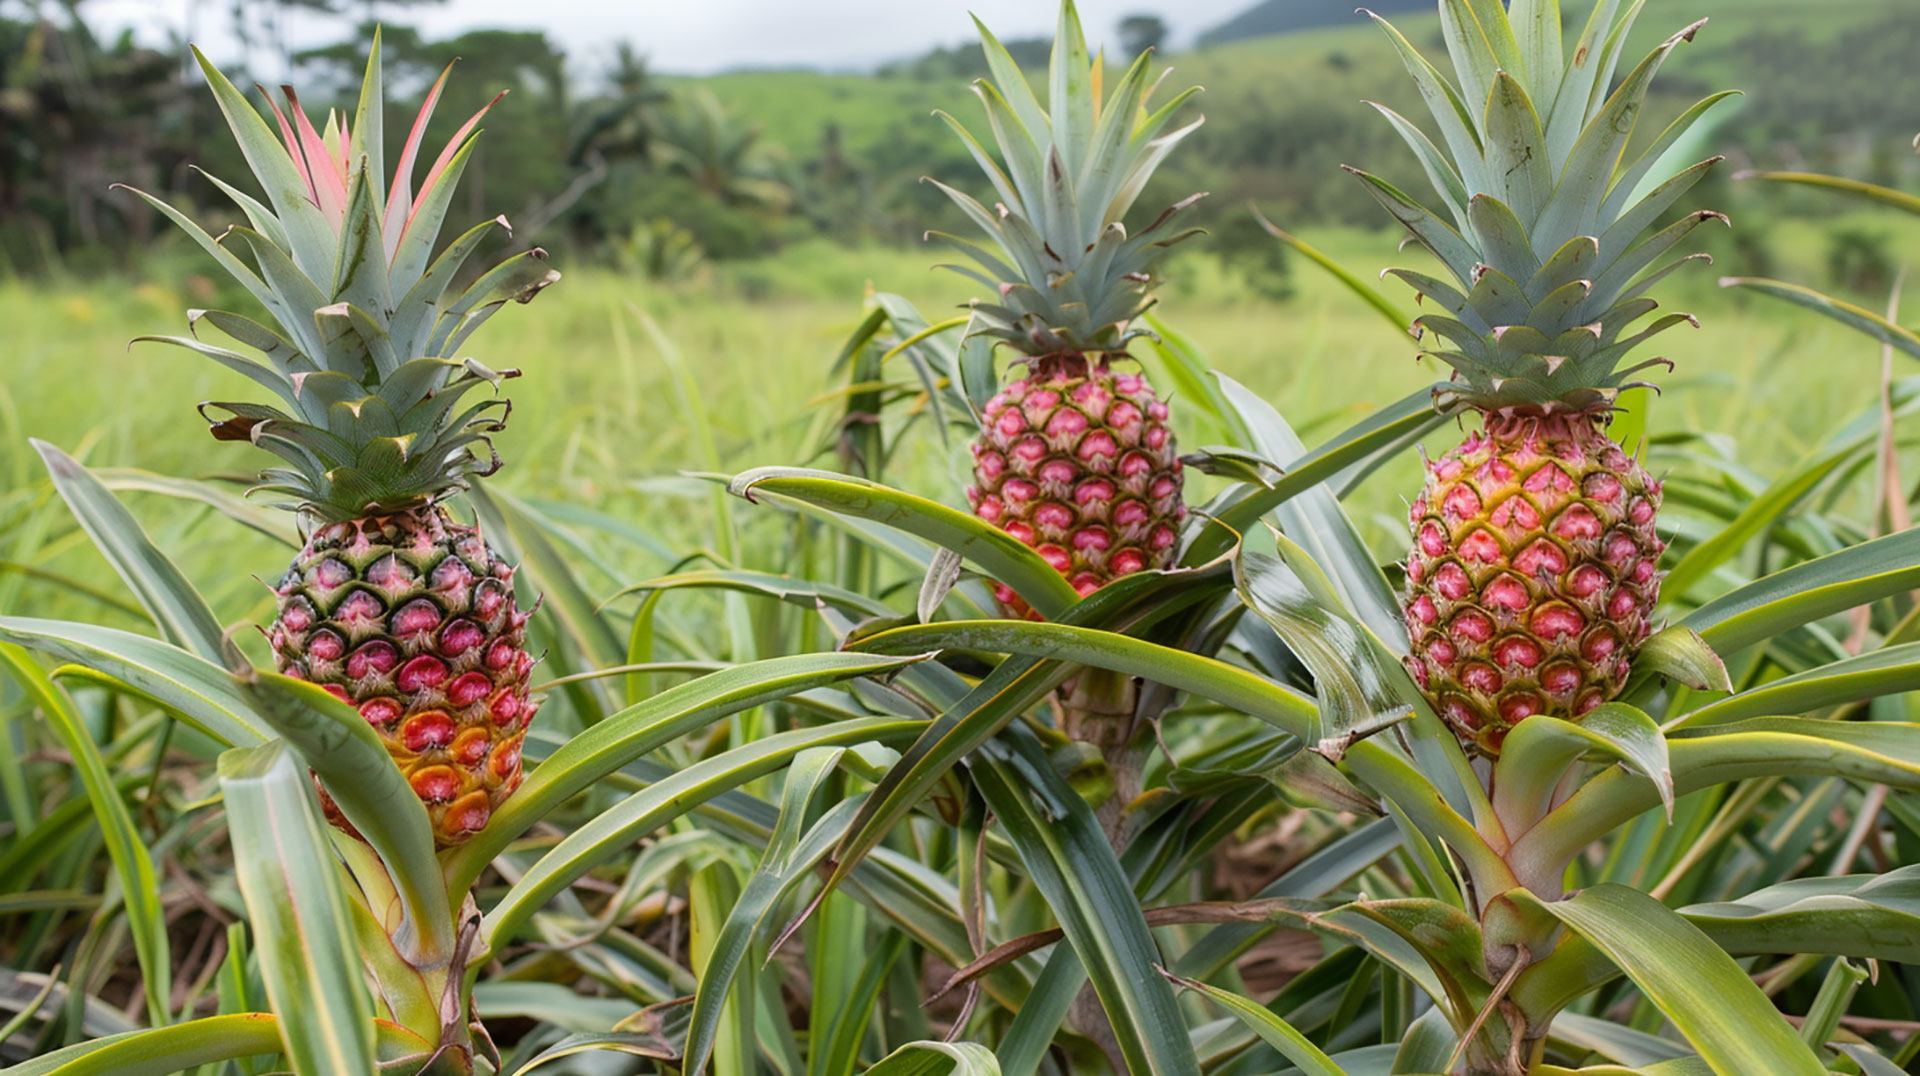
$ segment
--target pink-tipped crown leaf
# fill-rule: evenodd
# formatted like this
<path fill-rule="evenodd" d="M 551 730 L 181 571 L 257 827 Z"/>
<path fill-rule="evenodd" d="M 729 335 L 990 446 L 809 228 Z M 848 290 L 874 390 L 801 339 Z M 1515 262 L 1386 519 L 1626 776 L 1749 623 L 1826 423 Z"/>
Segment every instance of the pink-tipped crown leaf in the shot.
<path fill-rule="evenodd" d="M 283 85 L 282 90 L 299 134 L 299 147 L 305 158 L 305 168 L 319 208 L 337 233 L 344 223 L 348 190 L 347 174 L 323 138 L 310 123 L 293 87 Z"/>
<path fill-rule="evenodd" d="M 403 241 L 422 205 L 445 174 L 451 161 L 474 130 L 481 119 L 508 91 L 502 90 L 470 117 L 452 136 L 434 162 L 422 184 L 420 190 L 408 212 L 406 221 L 399 234 L 393 241 L 396 250 Z"/>
<path fill-rule="evenodd" d="M 411 191 L 411 176 L 427 125 L 453 67 L 450 63 L 442 72 L 430 90 L 411 127 L 393 176 L 383 224 L 387 256 L 391 260 L 398 245 L 400 230 L 409 216 L 413 198 Z"/>

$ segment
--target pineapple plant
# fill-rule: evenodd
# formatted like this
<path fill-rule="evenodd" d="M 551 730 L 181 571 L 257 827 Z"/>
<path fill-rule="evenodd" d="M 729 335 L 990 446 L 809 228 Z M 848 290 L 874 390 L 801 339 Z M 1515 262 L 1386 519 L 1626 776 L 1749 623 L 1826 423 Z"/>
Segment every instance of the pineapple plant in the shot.
<path fill-rule="evenodd" d="M 265 308 L 273 325 L 224 311 L 190 311 L 193 336 L 144 338 L 183 346 L 248 376 L 278 397 L 277 402 L 209 402 L 200 407 L 218 441 L 247 441 L 282 458 L 257 487 L 300 515 L 310 537 L 274 588 L 278 612 L 267 634 L 279 671 L 324 687 L 367 719 L 426 806 L 440 847 L 457 845 L 482 827 L 521 780 L 520 746 L 538 703 L 529 697 L 528 613 L 515 600 L 512 566 L 445 508 L 445 498 L 500 466 L 488 436 L 503 426 L 508 401 L 497 397 L 461 404 L 470 391 L 515 376 L 456 356 L 473 332 L 508 300 L 525 302 L 558 278 L 538 248 L 509 258 L 460 291 L 453 282 L 476 248 L 507 222 L 501 217 L 465 231 L 434 258 L 432 250 L 488 104 L 456 131 L 413 194 L 413 176 L 427 126 L 448 76 L 443 71 L 414 121 L 389 185 L 383 164 L 383 92 L 377 35 L 353 120 L 332 113 L 317 130 L 288 86 L 283 107 L 267 95 L 280 138 L 230 81 L 196 51 L 202 70 L 267 202 L 213 178 L 249 221 L 215 239 L 174 207 L 136 191 L 190 235 Z M 260 353 L 260 360 L 197 338 L 206 324 Z M 334 824 L 350 829 L 322 787 L 322 805 Z"/>
<path fill-rule="evenodd" d="M 986 175 L 996 201 L 993 210 L 953 187 L 933 181 L 986 234 L 986 245 L 939 232 L 928 233 L 972 258 L 976 266 L 949 266 L 991 290 L 991 300 L 971 302 L 971 332 L 1010 346 L 1026 369 L 986 402 L 972 449 L 974 482 L 965 492 L 973 513 L 1037 551 L 1084 596 L 1120 576 L 1171 563 L 1184 514 L 1182 465 L 1176 453 L 1167 406 L 1140 372 L 1125 368 L 1128 342 L 1144 332 L 1132 324 L 1150 306 L 1155 264 L 1170 246 L 1195 232 L 1168 233 L 1167 224 L 1201 196 L 1186 197 L 1132 235 L 1122 221 L 1158 165 L 1202 120 L 1167 130 L 1195 87 L 1152 109 L 1146 103 L 1158 81 L 1149 77 L 1150 51 L 1139 55 L 1103 101 L 1101 62 L 1089 57 L 1078 16 L 1070 1 L 1061 8 L 1050 66 L 1048 108 L 1042 107 L 1004 46 L 976 19 L 991 75 L 974 83 L 999 154 L 999 161 L 959 120 L 940 112 Z M 998 584 L 995 596 L 1009 617 L 1039 618 L 1010 588 Z"/>
<path fill-rule="evenodd" d="M 1627 363 L 1636 346 L 1691 317 L 1670 313 L 1634 329 L 1659 306 L 1647 293 L 1670 272 L 1704 253 L 1662 260 L 1699 225 L 1725 216 L 1703 209 L 1666 223 L 1664 214 L 1718 162 L 1717 157 L 1675 169 L 1666 158 L 1719 94 L 1688 109 L 1634 157 L 1626 155 L 1657 69 L 1705 20 L 1661 43 L 1613 89 L 1624 42 L 1643 4 L 1599 0 L 1569 56 L 1563 46 L 1557 0 L 1442 0 L 1438 5 L 1454 78 L 1450 81 L 1385 20 L 1378 17 L 1434 114 L 1439 142 L 1386 107 L 1375 105 L 1415 151 L 1439 204 L 1429 209 L 1384 180 L 1353 169 L 1375 196 L 1445 268 L 1450 280 L 1409 269 L 1389 270 L 1437 309 L 1416 320 L 1426 354 L 1453 368 L 1434 396 L 1442 413 L 1478 413 L 1479 429 L 1427 467 L 1425 487 L 1412 504 L 1405 614 L 1411 645 L 1408 667 L 1428 698 L 1470 749 L 1494 757 L 1510 728 L 1531 717 L 1576 718 L 1618 695 L 1653 622 L 1664 545 L 1655 526 L 1663 485 L 1607 432 L 1621 392 L 1662 358 Z"/>

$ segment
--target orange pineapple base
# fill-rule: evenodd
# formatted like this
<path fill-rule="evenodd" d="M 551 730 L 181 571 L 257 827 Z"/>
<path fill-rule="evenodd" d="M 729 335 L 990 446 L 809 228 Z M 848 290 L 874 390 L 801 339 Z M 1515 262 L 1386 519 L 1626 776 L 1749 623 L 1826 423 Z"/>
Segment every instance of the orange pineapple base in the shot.
<path fill-rule="evenodd" d="M 1662 574 L 1655 567 L 1665 547 L 1653 528 L 1663 486 L 1605 434 L 1599 413 L 1485 416 L 1485 428 L 1429 466 L 1425 489 L 1409 511 L 1414 541 L 1407 565 L 1406 621 L 1412 646 L 1407 665 L 1428 698 L 1469 748 L 1495 758 L 1509 729 L 1531 716 L 1576 717 L 1619 695 L 1640 644 L 1648 637 Z"/>
<path fill-rule="evenodd" d="M 456 846 L 480 829 L 520 783 L 522 739 L 538 704 L 527 695 L 533 660 L 524 646 L 528 613 L 518 610 L 511 581 L 513 571 L 473 528 L 459 525 L 440 508 L 432 507 L 332 524 L 317 529 L 276 588 L 279 612 L 268 635 L 281 672 L 322 686 L 357 709 L 375 730 L 429 812 L 438 847 Z M 354 832 L 322 787 L 320 799 L 330 821 L 350 833 Z"/>
<path fill-rule="evenodd" d="M 1031 547 L 1063 574 L 1083 597 L 1120 576 L 1170 565 L 1186 510 L 1182 497 L 1184 477 L 1168 420 L 1168 409 L 1140 374 L 1115 374 L 1106 356 L 1059 354 L 1035 358 L 1030 374 L 1008 385 L 986 405 L 982 430 L 973 446 L 975 484 L 966 491 L 973 513 Z M 997 583 L 994 591 L 1004 613 L 1011 618 L 1041 619 L 1011 588 Z"/>

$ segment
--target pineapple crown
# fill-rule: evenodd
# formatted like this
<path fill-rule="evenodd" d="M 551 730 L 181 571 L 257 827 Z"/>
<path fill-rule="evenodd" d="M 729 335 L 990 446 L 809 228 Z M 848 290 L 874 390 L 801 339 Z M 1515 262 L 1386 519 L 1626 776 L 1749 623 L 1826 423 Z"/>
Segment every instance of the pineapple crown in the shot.
<path fill-rule="evenodd" d="M 1704 253 L 1654 266 L 1699 225 L 1725 215 L 1705 210 L 1691 213 L 1647 237 L 1656 222 L 1720 160 L 1717 156 L 1678 170 L 1661 165 L 1705 113 L 1729 93 L 1712 94 L 1684 112 L 1635 158 L 1625 157 L 1652 80 L 1667 56 L 1705 25 L 1703 19 L 1660 44 L 1610 92 L 1630 29 L 1646 0 L 1599 0 L 1569 57 L 1562 50 L 1560 0 L 1438 0 L 1443 33 L 1455 76 L 1451 82 L 1386 21 L 1368 12 L 1390 36 L 1433 116 L 1445 152 L 1418 127 L 1386 107 L 1375 104 L 1415 153 L 1446 215 L 1433 211 L 1376 176 L 1348 168 L 1451 274 L 1453 283 L 1407 269 L 1388 270 L 1446 311 L 1422 316 L 1415 325 L 1439 338 L 1425 352 L 1453 366 L 1454 378 L 1435 392 L 1440 409 L 1533 412 L 1605 410 L 1638 370 L 1667 363 L 1661 358 L 1622 368 L 1631 348 L 1692 316 L 1670 313 L 1630 336 L 1625 331 L 1659 306 L 1645 293 L 1670 272 Z"/>
<path fill-rule="evenodd" d="M 487 435 L 502 429 L 510 402 L 496 396 L 455 411 L 468 390 L 518 375 L 453 357 L 473 332 L 509 299 L 524 303 L 558 278 L 538 248 L 508 258 L 459 291 L 453 282 L 470 255 L 506 219 L 497 218 L 467 230 L 433 258 L 433 246 L 489 104 L 465 122 L 433 162 L 416 196 L 410 188 L 423 136 L 447 78 L 443 71 L 414 121 L 389 187 L 384 191 L 381 53 L 376 31 L 353 121 L 334 114 L 316 131 L 291 87 L 283 87 L 286 110 L 267 95 L 284 146 L 259 112 L 197 49 L 194 54 L 268 203 L 208 175 L 248 218 L 216 239 L 175 208 L 144 192 L 133 191 L 177 224 L 268 311 L 273 327 L 225 310 L 190 310 L 191 337 L 140 337 L 185 347 L 244 374 L 277 395 L 285 407 L 246 402 L 207 401 L 200 408 L 217 440 L 246 440 L 281 457 L 289 466 L 265 470 L 258 488 L 291 497 L 288 506 L 333 521 L 427 505 L 500 466 Z M 260 354 L 260 359 L 198 339 L 202 322 Z"/>
<path fill-rule="evenodd" d="M 1174 115 L 1199 87 L 1189 88 L 1150 112 L 1145 103 L 1166 73 L 1149 80 L 1150 49 L 1136 59 L 1104 102 L 1101 94 L 1102 64 L 1090 57 L 1072 0 L 1063 2 L 1049 65 L 1049 104 L 1044 111 L 1020 69 L 999 41 L 976 19 L 991 77 L 973 82 L 1005 169 L 962 123 L 943 111 L 937 113 L 956 133 L 989 179 L 998 200 L 992 212 L 967 194 L 929 178 L 987 234 L 990 246 L 936 231 L 927 235 L 961 251 L 980 267 L 947 265 L 993 290 L 997 302 L 973 301 L 974 332 L 1007 342 L 1028 355 L 1119 351 L 1136 334 L 1129 324 L 1149 307 L 1154 265 L 1169 246 L 1198 232 L 1196 228 L 1167 236 L 1162 227 L 1203 195 L 1195 194 L 1170 207 L 1138 234 L 1130 236 L 1122 220 L 1155 169 L 1179 142 L 1201 125 L 1201 118 L 1162 135 Z"/>

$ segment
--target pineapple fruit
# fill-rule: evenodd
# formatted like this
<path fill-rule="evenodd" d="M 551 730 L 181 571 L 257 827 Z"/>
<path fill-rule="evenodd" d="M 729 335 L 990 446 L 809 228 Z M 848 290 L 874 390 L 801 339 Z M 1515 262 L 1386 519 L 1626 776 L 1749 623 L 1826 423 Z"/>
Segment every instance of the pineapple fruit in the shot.
<path fill-rule="evenodd" d="M 1105 357 L 1051 355 L 1036 359 L 1030 373 L 994 396 L 985 409 L 982 432 L 973 447 L 975 484 L 967 492 L 972 511 L 1038 552 L 1084 596 L 1114 578 L 1169 563 L 1184 513 L 1181 466 L 1167 422 L 1168 409 L 1139 373 L 1116 374 Z M 1010 588 L 996 584 L 996 599 L 1015 617 L 1038 617 Z"/>
<path fill-rule="evenodd" d="M 322 686 L 357 709 L 376 730 L 429 813 L 440 846 L 455 845 L 485 825 L 494 810 L 520 784 L 522 739 L 536 706 L 527 696 L 532 659 L 525 647 L 527 613 L 516 608 L 511 569 L 472 527 L 461 526 L 435 505 L 324 524 L 316 529 L 277 587 L 278 613 L 268 634 L 281 672 Z M 322 803 L 330 820 L 348 827 L 322 787 Z"/>
<path fill-rule="evenodd" d="M 250 377 L 279 397 L 276 405 L 218 401 L 200 406 L 217 440 L 250 442 L 281 457 L 286 465 L 264 471 L 259 490 L 277 494 L 311 526 L 310 538 L 276 587 L 277 617 L 267 633 L 280 671 L 322 686 L 360 711 L 428 809 L 439 847 L 455 846 L 480 828 L 521 781 L 520 745 L 538 704 L 528 694 L 527 613 L 516 604 L 511 569 L 474 528 L 460 524 L 442 506 L 446 497 L 500 466 L 488 436 L 502 427 L 507 401 L 495 397 L 461 407 L 462 396 L 515 375 L 454 357 L 475 329 L 510 299 L 525 302 L 558 278 L 537 249 L 506 259 L 461 292 L 450 285 L 478 244 L 506 223 L 501 217 L 466 231 L 434 258 L 432 250 L 485 107 L 458 129 L 413 195 L 412 178 L 426 126 L 446 82 L 444 72 L 413 123 L 389 188 L 384 190 L 380 46 L 376 35 L 354 120 L 330 115 L 323 130 L 315 129 L 288 87 L 283 108 L 268 97 L 284 145 L 241 93 L 202 56 L 200 64 L 267 202 L 214 179 L 249 221 L 215 240 L 182 213 L 144 193 L 257 299 L 273 325 L 219 310 L 189 314 L 259 353 L 260 359 L 192 337 L 148 337 L 188 348 Z M 322 787 L 322 803 L 334 824 L 349 828 Z"/>
<path fill-rule="evenodd" d="M 1442 208 L 1430 210 L 1383 180 L 1355 170 L 1373 194 L 1446 269 L 1451 281 L 1407 269 L 1389 270 L 1439 310 L 1417 319 L 1427 351 L 1454 371 L 1434 392 L 1442 412 L 1478 412 L 1482 428 L 1429 466 L 1425 488 L 1412 505 L 1405 613 L 1411 644 L 1409 668 L 1432 703 L 1471 750 L 1495 757 L 1510 728 L 1530 717 L 1576 718 L 1618 694 L 1651 627 L 1664 545 L 1655 528 L 1662 484 L 1605 433 L 1619 393 L 1660 359 L 1625 365 L 1634 346 L 1692 317 L 1673 313 L 1628 332 L 1659 305 L 1645 294 L 1670 271 L 1704 254 L 1661 260 L 1700 224 L 1724 216 L 1704 209 L 1654 227 L 1719 159 L 1663 170 L 1663 159 L 1721 94 L 1695 104 L 1633 158 L 1626 155 L 1654 73 L 1700 22 L 1665 41 L 1613 88 L 1624 44 L 1642 3 L 1599 0 L 1570 55 L 1563 48 L 1558 0 L 1438 0 L 1444 36 L 1456 77 L 1451 83 L 1387 22 L 1375 16 L 1403 57 L 1436 121 L 1439 145 L 1393 111 L 1376 105 L 1414 150 Z"/>
<path fill-rule="evenodd" d="M 983 25 L 979 27 L 991 77 L 974 83 L 1004 166 L 954 118 L 941 112 L 987 176 L 997 202 L 992 211 L 965 193 L 935 182 L 987 235 L 987 245 L 940 233 L 929 234 L 971 257 L 978 267 L 950 266 L 991 290 L 993 300 L 972 302 L 973 332 L 1012 346 L 1028 368 L 987 403 L 973 451 L 975 481 L 966 494 L 973 513 L 1036 550 L 1084 596 L 1120 576 L 1171 563 L 1184 513 L 1182 468 L 1168 421 L 1168 408 L 1140 373 L 1120 371 L 1128 341 L 1143 332 L 1130 325 L 1149 306 L 1153 267 L 1168 247 L 1195 232 L 1164 233 L 1165 225 L 1200 196 L 1187 197 L 1132 236 L 1122 221 L 1155 168 L 1201 121 L 1166 130 L 1194 88 L 1149 111 L 1149 53 L 1138 57 L 1103 102 L 1100 62 L 1089 58 L 1077 13 L 1069 1 L 1062 6 L 1050 67 L 1050 99 L 1045 111 L 1006 50 Z M 1000 585 L 995 594 L 1009 617 L 1038 617 L 1010 588 Z"/>

